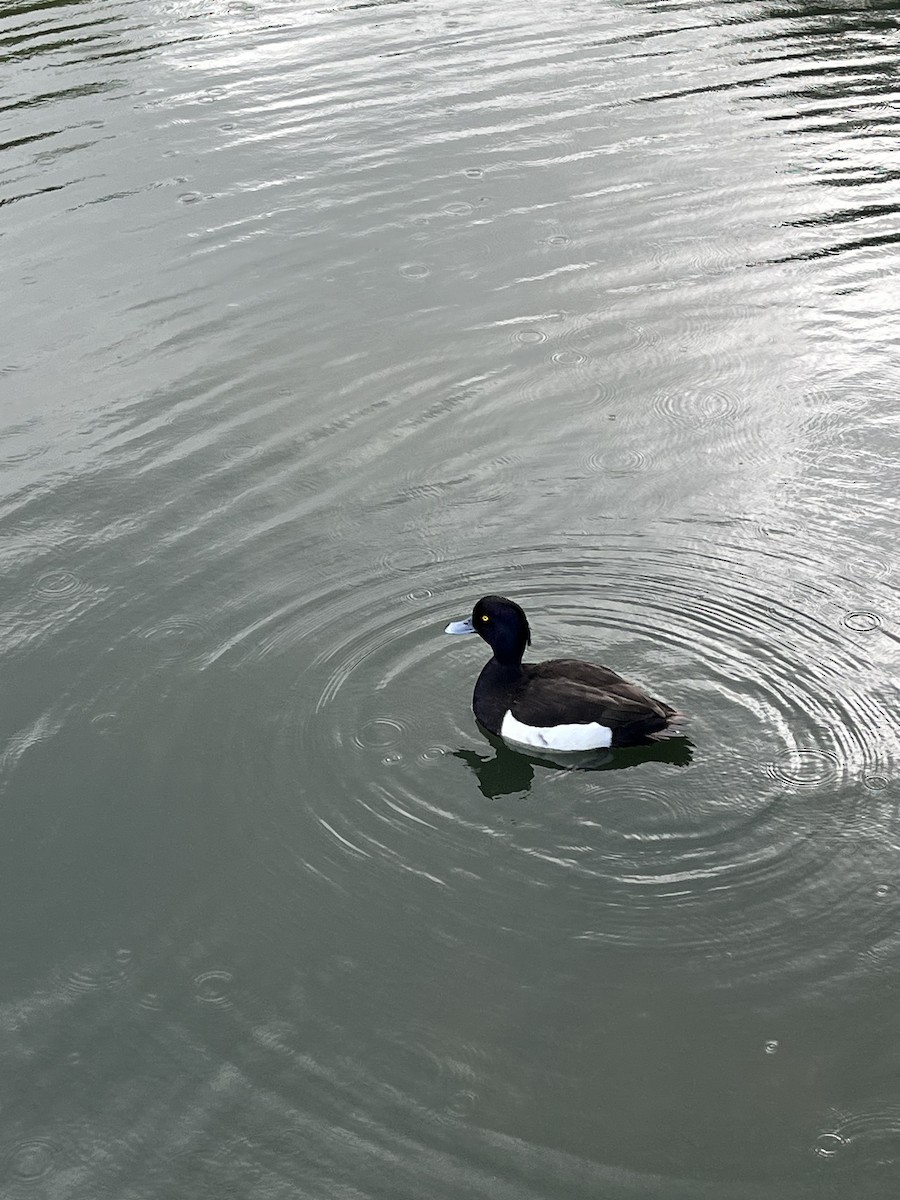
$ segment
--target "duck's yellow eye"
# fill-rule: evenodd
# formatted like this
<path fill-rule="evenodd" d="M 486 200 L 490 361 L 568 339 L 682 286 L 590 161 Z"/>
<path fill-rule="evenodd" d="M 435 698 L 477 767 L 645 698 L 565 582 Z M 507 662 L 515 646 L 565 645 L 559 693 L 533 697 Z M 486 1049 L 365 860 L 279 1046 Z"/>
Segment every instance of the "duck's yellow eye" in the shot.
<path fill-rule="evenodd" d="M 483 614 L 481 617 L 482 622 L 486 622 L 489 620 L 489 616 L 487 614 Z"/>

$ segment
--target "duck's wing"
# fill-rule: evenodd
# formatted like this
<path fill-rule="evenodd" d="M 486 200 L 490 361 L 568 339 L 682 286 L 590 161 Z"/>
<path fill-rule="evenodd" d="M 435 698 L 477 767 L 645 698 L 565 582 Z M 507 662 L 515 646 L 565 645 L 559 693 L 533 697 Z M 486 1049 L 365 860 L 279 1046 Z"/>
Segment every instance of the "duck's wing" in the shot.
<path fill-rule="evenodd" d="M 615 730 L 626 726 L 645 727 L 646 732 L 662 729 L 676 710 L 624 679 L 609 668 L 574 660 L 551 660 L 525 669 L 525 678 L 511 706 L 511 711 L 516 719 L 529 725 L 547 727 L 560 723 L 560 713 L 565 713 L 565 722 L 577 724 L 595 722 Z"/>
<path fill-rule="evenodd" d="M 523 669 L 530 679 L 566 679 L 589 686 L 601 688 L 618 685 L 632 686 L 620 675 L 608 667 L 575 659 L 561 658 L 523 665 Z"/>

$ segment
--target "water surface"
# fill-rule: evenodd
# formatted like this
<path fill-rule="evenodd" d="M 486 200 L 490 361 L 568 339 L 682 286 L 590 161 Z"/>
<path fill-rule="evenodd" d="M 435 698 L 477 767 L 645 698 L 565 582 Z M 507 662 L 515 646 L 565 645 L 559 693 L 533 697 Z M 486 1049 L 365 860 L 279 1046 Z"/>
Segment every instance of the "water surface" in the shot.
<path fill-rule="evenodd" d="M 82 2 L 7 4 L 0 19 L 0 236 L 6 280 L 2 330 L 0 869 L 4 923 L 0 1177 L 9 1197 L 259 1196 L 659 1200 L 895 1197 L 900 1176 L 900 934 L 895 517 L 898 484 L 898 40 L 892 4 L 635 3 L 146 4 Z M 581 772 L 526 758 L 482 737 L 468 707 L 483 648 L 440 635 L 484 591 L 509 592 L 529 610 L 537 657 L 574 653 L 610 663 L 691 715 L 688 744 L 618 753 Z"/>

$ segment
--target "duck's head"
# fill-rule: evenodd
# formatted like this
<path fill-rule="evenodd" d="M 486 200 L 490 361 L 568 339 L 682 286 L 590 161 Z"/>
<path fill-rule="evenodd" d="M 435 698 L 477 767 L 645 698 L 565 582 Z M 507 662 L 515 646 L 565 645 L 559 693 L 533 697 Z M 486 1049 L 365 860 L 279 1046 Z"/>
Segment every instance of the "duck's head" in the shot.
<path fill-rule="evenodd" d="M 470 619 L 449 623 L 444 632 L 451 634 L 477 633 L 490 646 L 497 661 L 503 663 L 520 663 L 527 645 L 531 642 L 529 623 L 522 608 L 512 600 L 498 595 L 488 595 L 480 599 L 475 605 Z"/>

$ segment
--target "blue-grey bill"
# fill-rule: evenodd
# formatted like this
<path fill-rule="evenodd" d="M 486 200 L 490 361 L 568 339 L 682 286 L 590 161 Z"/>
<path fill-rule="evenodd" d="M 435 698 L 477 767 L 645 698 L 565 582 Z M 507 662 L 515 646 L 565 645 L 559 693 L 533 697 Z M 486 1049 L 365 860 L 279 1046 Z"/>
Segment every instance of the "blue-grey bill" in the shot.
<path fill-rule="evenodd" d="M 476 632 L 470 618 L 460 621 L 450 622 L 445 629 L 445 633 L 459 635 L 472 633 Z"/>

